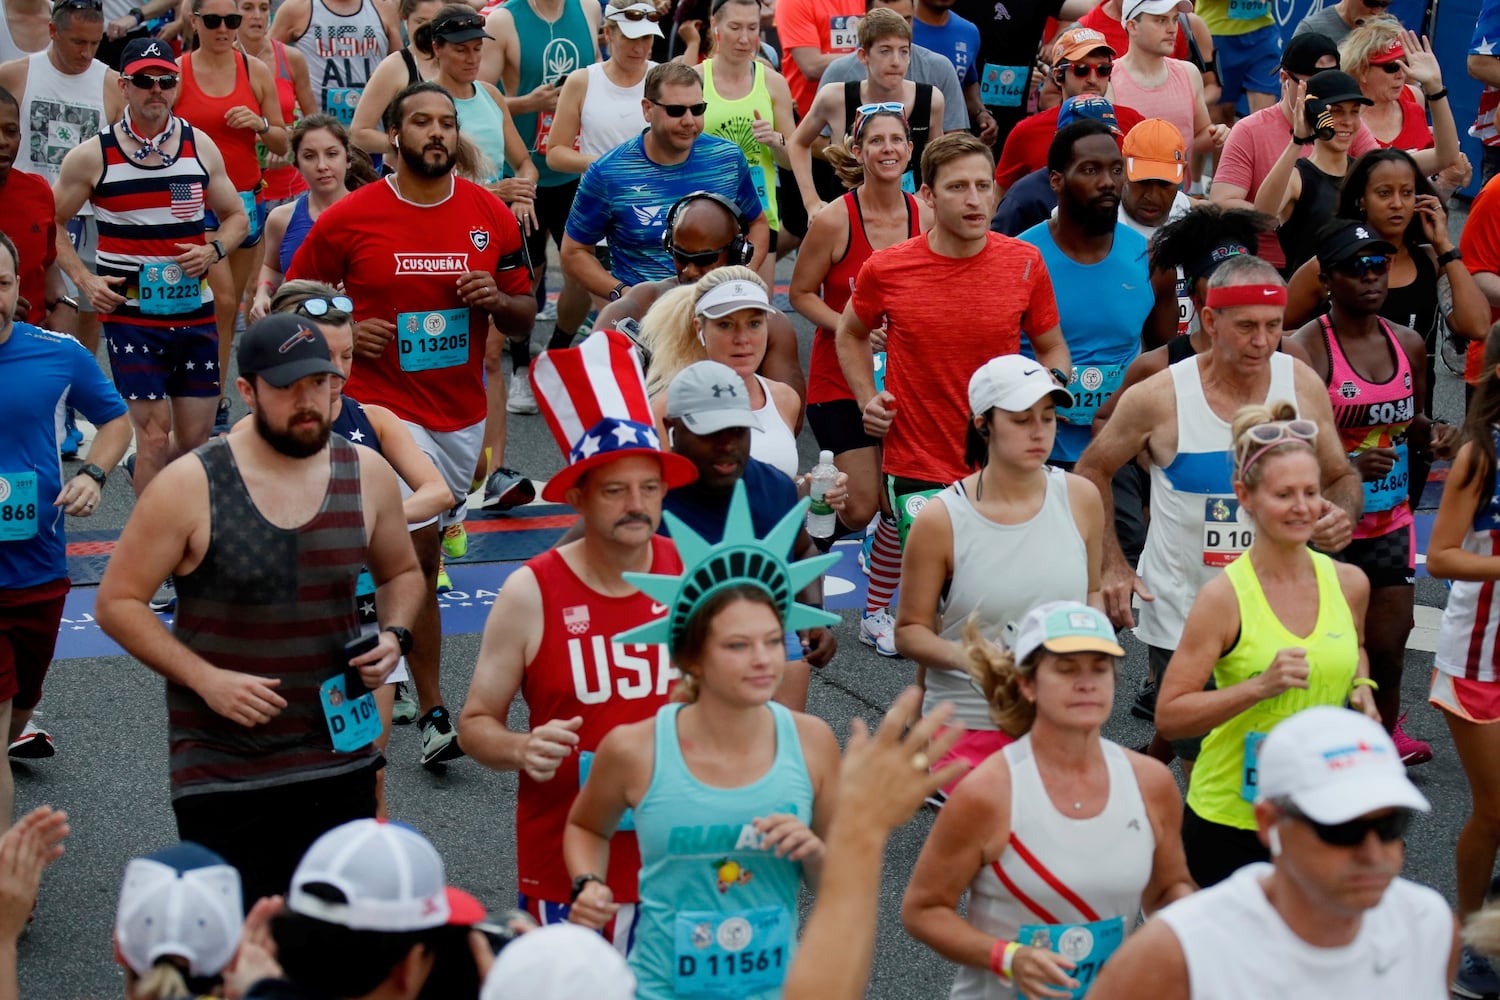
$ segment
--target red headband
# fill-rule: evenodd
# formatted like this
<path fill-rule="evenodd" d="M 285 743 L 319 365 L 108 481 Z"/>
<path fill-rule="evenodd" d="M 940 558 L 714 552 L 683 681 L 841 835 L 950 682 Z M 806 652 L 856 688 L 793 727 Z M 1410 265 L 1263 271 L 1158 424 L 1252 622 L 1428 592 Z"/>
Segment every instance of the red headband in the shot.
<path fill-rule="evenodd" d="M 1286 287 L 1278 285 L 1262 284 L 1258 285 L 1238 285 L 1209 288 L 1205 304 L 1209 308 L 1219 309 L 1240 306 L 1250 306 L 1271 305 L 1284 307 L 1287 302 Z"/>

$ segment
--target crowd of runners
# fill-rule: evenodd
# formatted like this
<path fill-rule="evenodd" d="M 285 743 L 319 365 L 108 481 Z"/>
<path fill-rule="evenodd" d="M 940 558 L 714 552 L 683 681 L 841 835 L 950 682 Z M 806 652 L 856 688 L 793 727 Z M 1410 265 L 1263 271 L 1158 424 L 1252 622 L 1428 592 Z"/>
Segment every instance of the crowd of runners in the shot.
<path fill-rule="evenodd" d="M 399 0 L 5 0 L 0 42 L 0 719 L 13 759 L 47 759 L 69 742 L 35 723 L 69 588 L 65 527 L 97 512 L 109 475 L 129 477 L 134 501 L 96 593 L 98 624 L 131 657 L 164 679 L 175 840 L 125 867 L 113 942 L 128 998 L 853 998 L 864 994 L 881 914 L 956 968 L 950 997 L 1499 997 L 1500 912 L 1486 907 L 1500 841 L 1500 216 L 1500 0 L 1485 0 L 1466 69 L 1486 86 L 1471 130 L 1485 145 L 1479 187 L 1455 242 L 1447 206 L 1474 178 L 1431 42 L 1379 0 L 1341 0 L 1288 27 L 1265 0 Z M 421 765 L 517 773 L 514 897 L 481 901 L 448 884 L 439 850 L 418 829 L 386 819 L 385 756 L 392 725 L 417 725 Z M 470 500 L 492 511 L 543 501 L 572 508 L 575 526 L 498 588 L 461 707 L 446 705 L 439 596 L 467 549 Z M 0 1000 L 17 995 L 18 951 L 45 869 L 64 849 L 69 817 L 44 805 L 16 819 L 11 771 L 0 771 Z M 1459 758 L 1443 761 L 1403 726 L 1402 671 L 1414 619 L 1418 507 L 1436 462 L 1447 465 L 1425 567 L 1449 585 L 1429 691 Z M 839 735 L 806 708 L 811 674 L 837 657 L 840 638 L 868 646 L 914 679 L 876 728 Z M 1457 900 L 1400 877 L 1408 822 L 1431 807 L 1407 768 L 1462 768 L 1473 802 L 1455 850 Z M 1148 677 L 1130 709 L 1155 729 L 1139 749 L 1105 739 L 1129 629 L 1148 649 Z M 924 807 L 936 815 L 898 906 L 879 898 L 886 838 Z M 849 626 L 823 602 L 837 539 L 859 546 L 868 599 Z M 557 443 L 562 469 L 547 478 L 507 463 L 507 422 L 536 419 Z M 1465 420 L 1433 418 L 1440 355 L 1463 359 Z M 815 329 L 807 357 L 777 293 L 780 273 L 791 311 Z M 798 460 L 803 428 L 823 457 L 811 473 Z"/>

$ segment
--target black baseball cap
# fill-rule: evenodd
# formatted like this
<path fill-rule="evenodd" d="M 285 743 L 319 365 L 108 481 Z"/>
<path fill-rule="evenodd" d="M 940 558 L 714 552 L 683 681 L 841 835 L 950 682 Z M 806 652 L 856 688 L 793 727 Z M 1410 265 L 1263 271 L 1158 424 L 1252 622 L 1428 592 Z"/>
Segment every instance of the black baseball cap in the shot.
<path fill-rule="evenodd" d="M 339 369 L 333 365 L 327 341 L 316 324 L 300 316 L 278 313 L 267 317 L 250 326 L 240 338 L 237 351 L 238 370 L 241 376 L 254 375 L 277 388 L 285 388 L 302 378 L 317 374 L 343 376 Z"/>
<path fill-rule="evenodd" d="M 1352 101 L 1366 105 L 1373 105 L 1373 101 L 1363 94 L 1356 80 L 1349 74 L 1337 69 L 1327 69 L 1316 73 L 1307 80 L 1307 97 L 1320 100 L 1327 104 Z"/>
<path fill-rule="evenodd" d="M 475 11 L 458 11 L 447 14 L 441 14 L 429 24 L 431 36 L 447 43 L 460 43 L 482 38 L 489 39 L 493 37 L 486 32 L 484 19 Z"/>
<path fill-rule="evenodd" d="M 1398 251 L 1395 246 L 1380 238 L 1365 223 L 1349 221 L 1336 220 L 1320 230 L 1317 257 L 1320 268 L 1326 271 L 1334 269 L 1352 259 L 1369 254 L 1393 255 Z"/>
<path fill-rule="evenodd" d="M 1289 73 L 1304 77 L 1312 76 L 1320 71 L 1317 62 L 1326 57 L 1332 57 L 1334 61 L 1334 69 L 1340 65 L 1340 56 L 1337 44 L 1330 36 L 1317 32 L 1300 32 L 1284 45 L 1280 67 Z"/>

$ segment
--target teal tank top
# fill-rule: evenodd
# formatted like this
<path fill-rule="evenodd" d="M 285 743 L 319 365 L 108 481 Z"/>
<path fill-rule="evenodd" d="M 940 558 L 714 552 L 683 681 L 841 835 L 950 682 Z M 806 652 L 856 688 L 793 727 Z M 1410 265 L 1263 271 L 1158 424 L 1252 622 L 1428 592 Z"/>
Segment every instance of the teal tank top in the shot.
<path fill-rule="evenodd" d="M 482 181 L 486 186 L 496 183 L 504 176 L 506 167 L 505 148 L 504 114 L 483 86 L 476 82 L 474 95 L 468 99 L 453 98 L 461 130 L 494 164 L 494 171 Z"/>
<path fill-rule="evenodd" d="M 693 777 L 681 755 L 677 734 L 678 703 L 665 706 L 656 714 L 654 776 L 634 814 L 642 862 L 636 943 L 629 959 L 641 1000 L 670 1000 L 674 997 L 779 998 L 797 938 L 797 901 L 802 866 L 761 850 L 753 820 L 775 813 L 790 813 L 811 824 L 813 792 L 793 713 L 772 702 L 777 745 L 773 765 L 756 780 L 736 788 L 712 788 Z"/>
<path fill-rule="evenodd" d="M 596 0 L 567 0 L 561 17 L 555 22 L 548 22 L 537 15 L 527 0 L 509 0 L 504 6 L 511 14 L 518 34 L 520 57 L 518 85 L 519 94 L 508 96 L 514 97 L 528 94 L 546 81 L 560 83 L 562 78 L 594 62 L 592 33 L 581 3 Z M 547 166 L 545 156 L 546 140 L 552 126 L 553 112 L 514 114 L 515 125 L 539 172 L 539 187 L 554 187 L 577 181 L 579 175 L 556 172 Z"/>

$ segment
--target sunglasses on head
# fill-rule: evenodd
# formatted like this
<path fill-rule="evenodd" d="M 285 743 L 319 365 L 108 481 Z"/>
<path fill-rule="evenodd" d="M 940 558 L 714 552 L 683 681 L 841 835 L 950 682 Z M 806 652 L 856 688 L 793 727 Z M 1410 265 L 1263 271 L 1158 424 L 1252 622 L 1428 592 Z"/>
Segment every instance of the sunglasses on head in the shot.
<path fill-rule="evenodd" d="M 1287 421 L 1273 421 L 1251 427 L 1245 433 L 1255 442 L 1262 445 L 1272 445 L 1288 440 L 1297 440 L 1307 442 L 1314 441 L 1318 432 L 1318 426 L 1314 421 L 1303 419 L 1295 419 Z"/>
<path fill-rule="evenodd" d="M 215 14 L 200 14 L 196 15 L 209 30 L 217 30 L 222 26 L 226 26 L 232 30 L 237 30 L 243 22 L 243 15 L 235 13 L 225 15 Z"/>
<path fill-rule="evenodd" d="M 672 250 L 672 255 L 677 262 L 685 266 L 694 265 L 701 267 L 709 267 L 717 263 L 730 248 L 732 243 L 719 248 L 694 252 L 680 249 L 674 243 Z"/>
<path fill-rule="evenodd" d="M 88 10 L 102 10 L 102 0 L 56 0 L 52 7 L 54 13 L 65 9 Z"/>
<path fill-rule="evenodd" d="M 675 119 L 681 118 L 686 114 L 690 114 L 695 117 L 700 117 L 704 115 L 708 106 L 707 102 L 699 102 L 691 105 L 673 104 L 666 104 L 652 100 L 653 105 L 660 108 L 670 117 Z"/>
<path fill-rule="evenodd" d="M 154 85 L 159 86 L 162 91 L 170 91 L 177 87 L 180 77 L 176 74 L 153 75 L 143 72 L 139 72 L 125 77 L 133 86 L 141 90 L 150 91 Z"/>
<path fill-rule="evenodd" d="M 1382 275 L 1388 273 L 1390 264 L 1390 257 L 1383 255 L 1363 255 L 1340 263 L 1335 270 L 1361 278 L 1371 275 Z"/>
<path fill-rule="evenodd" d="M 904 115 L 904 105 L 899 102 L 881 102 L 862 105 L 856 108 L 856 115 L 868 115 L 880 112 L 889 112 Z"/>
<path fill-rule="evenodd" d="M 622 10 L 613 10 L 609 12 L 608 19 L 622 19 L 634 22 L 644 21 L 657 22 L 662 21 L 662 15 L 655 11 L 648 12 L 639 10 L 626 9 Z"/>
<path fill-rule="evenodd" d="M 1411 821 L 1411 812 L 1406 809 L 1398 809 L 1388 814 L 1372 818 L 1360 818 L 1337 824 L 1325 824 L 1314 821 L 1294 808 L 1287 808 L 1284 813 L 1287 817 L 1306 824 L 1311 828 L 1320 841 L 1331 846 L 1354 847 L 1363 844 L 1370 832 L 1374 832 L 1381 843 L 1390 844 L 1402 839 Z"/>
<path fill-rule="evenodd" d="M 315 297 L 306 299 L 295 306 L 295 312 L 314 319 L 326 316 L 331 312 L 340 312 L 346 314 L 353 314 L 353 304 L 351 299 L 342 295 L 336 295 L 331 297 Z"/>
<path fill-rule="evenodd" d="M 1075 63 L 1063 63 L 1058 67 L 1065 72 L 1069 67 L 1076 78 L 1083 79 L 1095 74 L 1102 79 L 1108 79 L 1112 73 L 1112 62 L 1106 61 L 1096 64 L 1079 62 Z"/>

